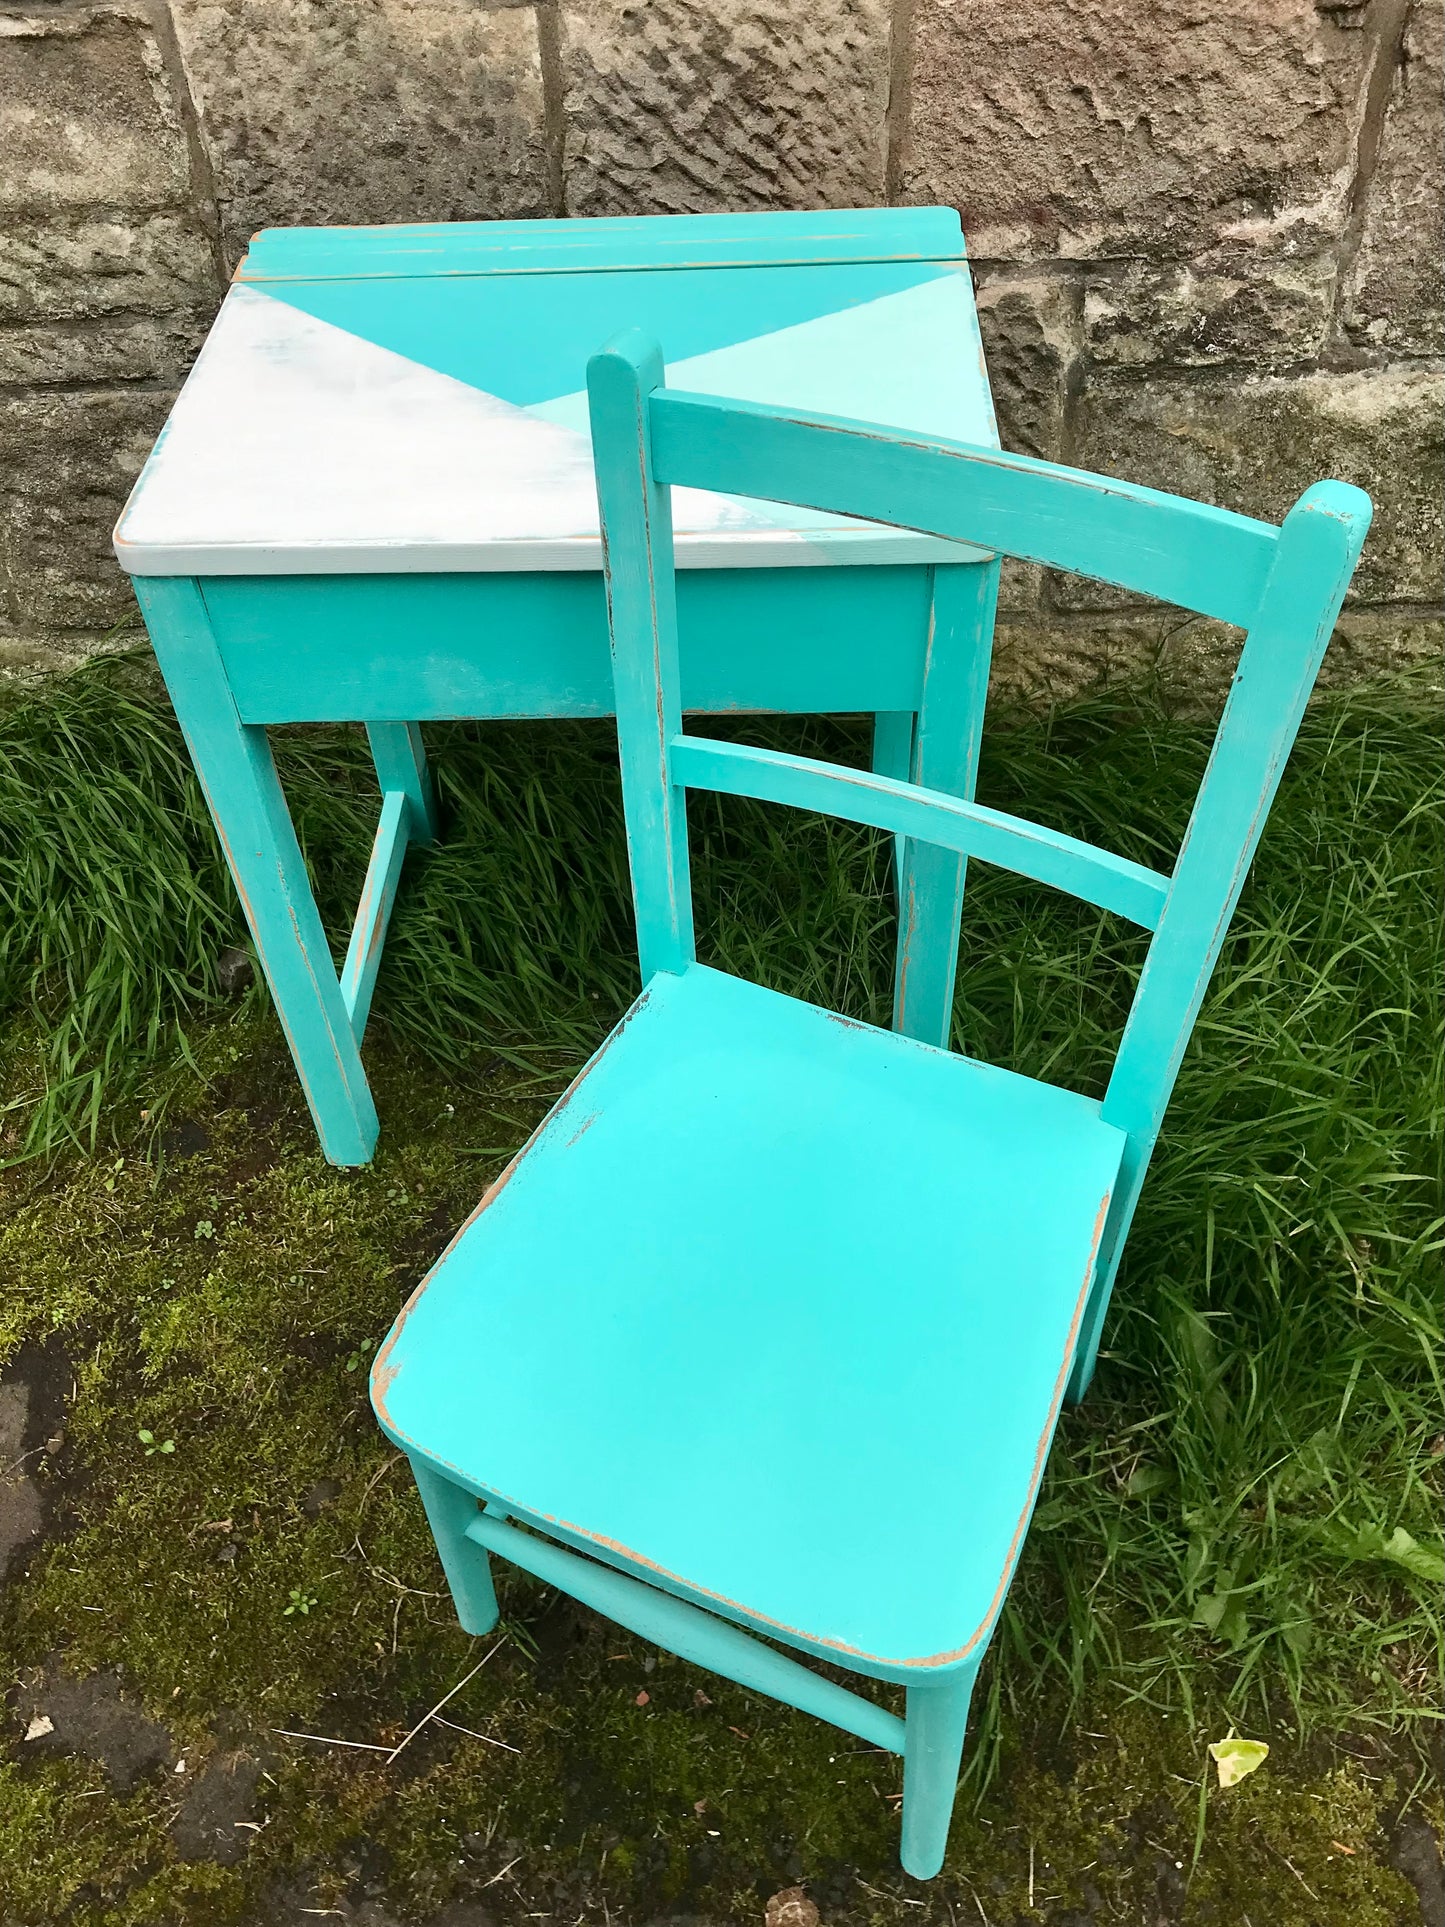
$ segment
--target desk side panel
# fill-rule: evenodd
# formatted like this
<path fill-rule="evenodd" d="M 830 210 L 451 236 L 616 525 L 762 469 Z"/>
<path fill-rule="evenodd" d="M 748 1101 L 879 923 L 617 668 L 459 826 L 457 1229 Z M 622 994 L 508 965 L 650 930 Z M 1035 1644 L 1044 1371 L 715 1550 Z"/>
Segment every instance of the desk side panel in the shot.
<path fill-rule="evenodd" d="M 201 588 L 239 714 L 246 723 L 434 721 L 455 718 L 599 717 L 612 714 L 612 682 L 602 577 L 594 573 L 492 574 L 208 578 Z M 688 572 L 678 577 L 683 705 L 694 712 L 916 711 L 921 693 L 931 573 L 925 566 Z"/>

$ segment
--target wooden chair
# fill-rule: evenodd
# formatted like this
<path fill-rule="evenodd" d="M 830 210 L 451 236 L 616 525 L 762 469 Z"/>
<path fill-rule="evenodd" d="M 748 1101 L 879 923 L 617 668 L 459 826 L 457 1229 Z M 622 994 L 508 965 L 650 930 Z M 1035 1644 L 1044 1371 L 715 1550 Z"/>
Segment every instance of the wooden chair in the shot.
<path fill-rule="evenodd" d="M 903 1867 L 926 1878 L 942 1865 L 972 1686 L 1016 1563 L 1063 1397 L 1086 1389 L 1120 1250 L 1186 1041 L 1369 523 L 1368 498 L 1335 481 L 1311 487 L 1277 528 L 1220 510 L 996 451 L 668 390 L 656 347 L 629 333 L 591 361 L 588 380 L 606 552 L 622 774 L 644 990 L 629 1012 L 480 1205 L 396 1322 L 373 1368 L 373 1399 L 382 1427 L 410 1457 L 463 1626 L 481 1634 L 498 1616 L 486 1555 L 496 1552 L 655 1643 L 904 1756 Z M 686 734 L 679 709 L 669 485 L 760 497 L 936 533 L 1104 580 L 1247 628 L 1245 649 L 1181 851 L 1169 877 L 1013 816 L 896 779 Z M 840 815 L 910 839 L 910 863 L 994 862 L 1124 916 L 1155 934 L 1103 1103 L 779 995 L 695 962 L 684 798 L 695 787 Z M 780 1645 L 907 1688 L 904 1719 L 818 1675 Z"/>

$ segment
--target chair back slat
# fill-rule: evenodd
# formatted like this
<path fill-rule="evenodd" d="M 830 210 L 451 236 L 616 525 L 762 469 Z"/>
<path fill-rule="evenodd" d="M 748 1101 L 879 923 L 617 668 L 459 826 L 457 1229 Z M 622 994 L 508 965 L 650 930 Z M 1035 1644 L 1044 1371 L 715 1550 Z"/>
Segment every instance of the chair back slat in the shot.
<path fill-rule="evenodd" d="M 1089 577 L 1244 627 L 1254 621 L 1279 532 L 1270 524 L 1139 486 L 963 443 L 908 435 L 838 418 L 798 415 L 753 404 L 667 390 L 654 395 L 650 413 L 654 467 L 658 480 L 844 514 L 970 543 Z"/>
<path fill-rule="evenodd" d="M 1063 834 L 983 806 L 873 773 L 732 743 L 680 735 L 670 742 L 672 780 L 684 786 L 743 796 L 840 817 L 993 863 L 1115 912 L 1151 931 L 1156 927 L 1169 891 L 1169 880 L 1152 870 Z"/>

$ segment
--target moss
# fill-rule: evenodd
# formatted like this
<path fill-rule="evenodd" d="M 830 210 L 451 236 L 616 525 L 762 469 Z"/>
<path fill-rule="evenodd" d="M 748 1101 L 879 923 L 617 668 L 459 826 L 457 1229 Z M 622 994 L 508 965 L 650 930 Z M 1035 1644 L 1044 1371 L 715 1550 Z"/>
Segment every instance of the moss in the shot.
<path fill-rule="evenodd" d="M 79 1759 L 50 1760 L 37 1768 L 0 1762 L 0 1871 L 8 1916 L 20 1919 L 56 1919 L 87 1890 L 98 1901 L 108 1901 L 130 1878 L 135 1863 L 133 1849 L 127 1843 L 154 1831 L 158 1815 L 158 1793 L 150 1787 L 126 1800 L 114 1797 L 98 1767 Z"/>
<path fill-rule="evenodd" d="M 423 1921 L 452 1898 L 480 1897 L 494 1916 L 644 1920 L 667 1910 L 754 1921 L 765 1893 L 803 1879 L 832 1923 L 966 1920 L 1161 1919 L 1393 1927 L 1412 1903 L 1408 1886 L 1380 1862 L 1377 1823 L 1388 1793 L 1359 1766 L 1311 1763 L 1280 1745 L 1265 1771 L 1229 1794 L 1211 1793 L 1203 1855 L 1190 1882 L 1203 1733 L 1117 1700 L 1087 1707 L 1071 1741 L 999 1700 L 997 1772 L 976 1803 L 961 1800 L 945 1876 L 922 1890 L 895 1866 L 899 1763 L 817 1723 L 648 1649 L 513 1571 L 499 1576 L 506 1637 L 473 1681 L 392 1763 L 370 1748 L 394 1746 L 486 1650 L 456 1628 L 407 1471 L 373 1426 L 363 1367 L 399 1303 L 545 1100 L 545 1088 L 499 1067 L 471 1091 L 381 1055 L 376 1069 L 388 1129 L 373 1167 L 343 1174 L 321 1162 L 274 1032 L 266 1025 L 214 1035 L 189 1114 L 162 1138 L 52 1172 L 13 1170 L 0 1251 L 6 1282 L 4 1345 L 52 1333 L 69 1349 L 74 1381 L 63 1450 L 52 1463 L 63 1530 L 8 1596 L 0 1633 L 11 1670 L 115 1668 L 200 1772 L 219 1749 L 240 1748 L 262 1763 L 243 1862 L 183 1861 L 172 1830 L 185 1790 L 162 1770 L 126 1795 L 86 1758 L 26 1755 L 0 1766 L 0 1880 L 15 1927 L 168 1927 L 272 1920 L 289 1894 L 319 1907 L 371 1890 L 402 1918 Z M 176 1449 L 147 1454 L 140 1430 Z"/>

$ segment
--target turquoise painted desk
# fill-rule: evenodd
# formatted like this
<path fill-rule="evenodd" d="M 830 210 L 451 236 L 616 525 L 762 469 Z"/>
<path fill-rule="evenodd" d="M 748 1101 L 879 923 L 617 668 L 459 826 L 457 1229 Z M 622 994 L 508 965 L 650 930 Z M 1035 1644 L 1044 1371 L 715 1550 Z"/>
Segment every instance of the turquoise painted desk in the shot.
<path fill-rule="evenodd" d="M 359 1050 L 404 851 L 437 829 L 418 724 L 441 719 L 605 716 L 614 708 L 585 389 L 586 359 L 622 326 L 642 325 L 661 341 L 676 386 L 998 445 L 958 215 L 928 209 L 276 231 L 257 235 L 115 531 L 229 862 L 328 1159 L 344 1165 L 368 1160 L 378 1125 Z M 675 492 L 684 704 L 692 711 L 874 712 L 876 768 L 898 777 L 918 772 L 915 721 L 925 676 L 943 660 L 958 691 L 926 761 L 933 786 L 970 791 L 978 704 L 991 641 L 998 564 L 984 551 L 851 519 L 687 489 Z M 272 761 L 267 725 L 350 720 L 367 726 L 383 799 L 378 832 L 345 965 L 337 977 Z M 910 930 L 956 921 L 961 875 L 915 892 Z M 895 1021 L 926 1037 L 947 1020 L 918 971 Z"/>

